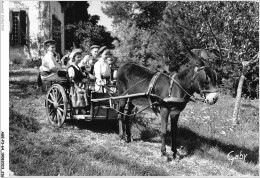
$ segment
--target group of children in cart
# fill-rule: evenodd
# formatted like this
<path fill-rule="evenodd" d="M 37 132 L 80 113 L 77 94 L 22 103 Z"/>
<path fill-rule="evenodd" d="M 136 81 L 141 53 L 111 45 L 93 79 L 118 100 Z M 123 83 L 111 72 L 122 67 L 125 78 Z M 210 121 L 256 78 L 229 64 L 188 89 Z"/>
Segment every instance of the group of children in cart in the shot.
<path fill-rule="evenodd" d="M 69 53 L 62 59 L 58 62 L 55 56 L 55 40 L 49 40 L 44 43 L 47 52 L 42 60 L 42 64 L 40 67 L 40 73 L 42 81 L 53 81 L 59 78 L 58 73 L 61 69 L 65 69 L 67 73 L 69 78 L 75 86 L 71 88 L 70 94 L 72 97 L 72 105 L 75 107 L 83 107 L 88 105 L 86 97 L 86 82 L 91 81 L 95 81 L 95 85 L 94 90 L 97 92 L 106 92 L 105 85 L 116 77 L 115 75 L 116 71 L 112 71 L 111 67 L 112 63 L 110 50 L 105 46 L 92 45 L 90 48 L 90 53 L 92 54 L 87 55 L 82 58 L 82 49 L 74 49 Z M 68 61 L 63 60 L 68 58 Z"/>

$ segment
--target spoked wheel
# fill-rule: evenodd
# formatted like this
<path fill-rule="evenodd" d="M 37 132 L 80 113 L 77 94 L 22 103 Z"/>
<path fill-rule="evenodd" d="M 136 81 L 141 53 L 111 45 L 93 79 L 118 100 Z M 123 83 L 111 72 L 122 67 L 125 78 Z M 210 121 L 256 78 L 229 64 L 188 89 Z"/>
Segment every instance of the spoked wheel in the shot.
<path fill-rule="evenodd" d="M 46 108 L 48 121 L 52 126 L 57 127 L 61 127 L 65 120 L 67 115 L 68 103 L 67 97 L 64 89 L 61 85 L 57 84 L 55 84 L 51 86 L 47 93 L 46 98 Z"/>

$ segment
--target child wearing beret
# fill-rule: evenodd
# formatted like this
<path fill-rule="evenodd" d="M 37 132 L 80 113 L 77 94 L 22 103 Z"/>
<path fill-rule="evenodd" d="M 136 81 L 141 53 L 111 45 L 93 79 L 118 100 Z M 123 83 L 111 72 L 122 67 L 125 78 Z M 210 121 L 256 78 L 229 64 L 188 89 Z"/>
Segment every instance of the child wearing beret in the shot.
<path fill-rule="evenodd" d="M 47 52 L 43 58 L 42 60 L 42 64 L 40 67 L 40 74 L 42 79 L 45 80 L 53 80 L 58 78 L 58 74 L 57 73 L 61 66 L 57 61 L 56 59 L 56 55 L 55 50 L 56 50 L 55 41 L 53 40 L 47 40 L 44 44 L 46 48 Z"/>

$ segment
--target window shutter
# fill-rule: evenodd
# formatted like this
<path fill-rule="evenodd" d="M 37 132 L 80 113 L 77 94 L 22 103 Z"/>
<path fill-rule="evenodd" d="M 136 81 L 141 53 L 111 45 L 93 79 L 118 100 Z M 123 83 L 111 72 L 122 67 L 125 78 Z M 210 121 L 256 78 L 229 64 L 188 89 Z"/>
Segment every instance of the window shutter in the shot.
<path fill-rule="evenodd" d="M 9 11 L 9 22 L 10 24 L 9 35 L 10 44 L 12 47 L 13 43 L 12 37 L 13 25 L 13 11 Z"/>
<path fill-rule="evenodd" d="M 20 29 L 21 41 L 21 45 L 26 45 L 26 34 L 27 36 L 26 32 L 27 34 L 26 29 L 26 11 L 21 10 L 20 13 Z"/>
<path fill-rule="evenodd" d="M 11 34 L 12 33 L 13 23 L 12 15 L 13 11 L 9 11 L 9 18 L 10 26 L 9 33 Z"/>

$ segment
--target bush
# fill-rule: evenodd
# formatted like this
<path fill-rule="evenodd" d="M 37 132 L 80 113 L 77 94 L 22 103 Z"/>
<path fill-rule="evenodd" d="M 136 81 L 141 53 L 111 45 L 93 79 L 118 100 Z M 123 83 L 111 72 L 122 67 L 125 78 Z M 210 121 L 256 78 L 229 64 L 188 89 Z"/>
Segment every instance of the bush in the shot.
<path fill-rule="evenodd" d="M 42 63 L 40 58 L 36 59 L 26 60 L 24 64 L 24 67 L 30 68 L 39 67 L 41 66 L 41 62 Z"/>
<path fill-rule="evenodd" d="M 17 54 L 11 56 L 10 54 L 10 64 L 13 65 L 19 65 L 23 63 L 24 59 L 21 55 Z"/>
<path fill-rule="evenodd" d="M 23 53 L 23 49 L 21 48 L 14 48 L 10 47 L 9 52 L 9 61 L 11 65 L 19 65 L 23 64 L 24 60 L 28 57 Z"/>

